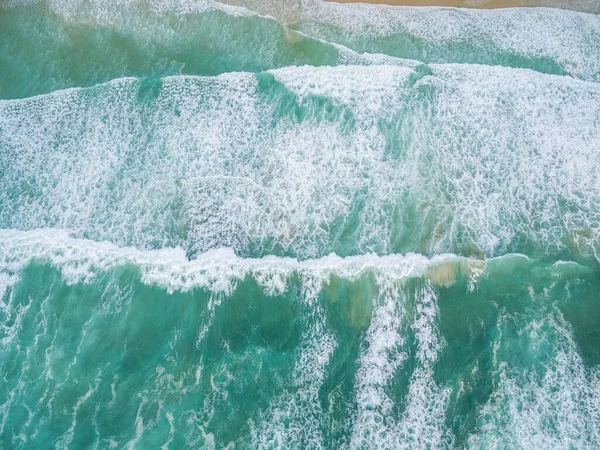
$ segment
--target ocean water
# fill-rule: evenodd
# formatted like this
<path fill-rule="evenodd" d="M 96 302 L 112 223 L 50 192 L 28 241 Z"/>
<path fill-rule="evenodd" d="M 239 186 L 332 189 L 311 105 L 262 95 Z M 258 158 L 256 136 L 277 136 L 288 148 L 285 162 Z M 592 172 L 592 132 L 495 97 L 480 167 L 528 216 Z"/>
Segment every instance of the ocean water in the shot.
<path fill-rule="evenodd" d="M 489 10 L 342 5 L 312 0 L 159 1 L 7 0 L 0 4 L 0 448 L 273 449 L 595 449 L 600 447 L 600 15 L 548 8 Z"/>

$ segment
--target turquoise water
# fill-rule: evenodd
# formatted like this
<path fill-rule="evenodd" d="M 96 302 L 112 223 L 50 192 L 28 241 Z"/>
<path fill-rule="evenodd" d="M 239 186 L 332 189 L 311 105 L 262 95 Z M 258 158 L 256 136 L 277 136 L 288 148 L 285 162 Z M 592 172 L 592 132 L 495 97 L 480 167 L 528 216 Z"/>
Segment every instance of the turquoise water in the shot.
<path fill-rule="evenodd" d="M 315 0 L 291 1 L 238 0 L 229 4 L 198 0 L 160 2 L 55 0 L 42 2 L 9 0 L 0 6 L 0 448 L 266 448 L 389 449 L 516 448 L 592 449 L 600 447 L 600 16 L 554 9 L 467 10 L 330 4 Z"/>

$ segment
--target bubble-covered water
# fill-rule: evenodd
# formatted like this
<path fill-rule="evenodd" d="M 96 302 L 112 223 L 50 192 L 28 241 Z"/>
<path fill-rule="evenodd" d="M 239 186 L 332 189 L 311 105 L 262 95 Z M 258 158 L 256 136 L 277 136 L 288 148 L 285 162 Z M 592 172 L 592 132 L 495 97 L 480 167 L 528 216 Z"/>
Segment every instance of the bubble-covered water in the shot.
<path fill-rule="evenodd" d="M 597 448 L 600 444 L 598 297 L 600 221 L 600 18 L 594 14 L 546 8 L 486 10 L 343 5 L 312 0 L 277 2 L 262 0 L 138 2 L 8 0 L 0 6 L 0 270 L 0 447 L 5 448 L 539 448 Z"/>

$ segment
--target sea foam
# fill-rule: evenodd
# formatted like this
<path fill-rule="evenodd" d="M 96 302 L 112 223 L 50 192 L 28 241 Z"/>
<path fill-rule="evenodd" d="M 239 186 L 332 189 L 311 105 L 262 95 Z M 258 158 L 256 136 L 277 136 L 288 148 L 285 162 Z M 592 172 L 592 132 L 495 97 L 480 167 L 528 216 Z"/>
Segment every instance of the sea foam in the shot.
<path fill-rule="evenodd" d="M 77 236 L 145 249 L 180 246 L 188 255 L 228 246 L 241 256 L 273 254 L 313 259 L 333 252 L 343 255 L 363 253 L 448 253 L 491 257 L 528 248 L 529 254 L 569 252 L 572 258 L 589 257 L 597 247 L 600 217 L 598 146 L 600 142 L 600 91 L 597 84 L 523 70 L 475 65 L 430 65 L 427 71 L 400 66 L 292 67 L 259 74 L 235 73 L 212 77 L 168 77 L 154 82 L 125 78 L 90 88 L 66 90 L 27 99 L 0 102 L 1 202 L 0 223 L 4 228 L 31 229 L 50 226 L 69 230 Z"/>

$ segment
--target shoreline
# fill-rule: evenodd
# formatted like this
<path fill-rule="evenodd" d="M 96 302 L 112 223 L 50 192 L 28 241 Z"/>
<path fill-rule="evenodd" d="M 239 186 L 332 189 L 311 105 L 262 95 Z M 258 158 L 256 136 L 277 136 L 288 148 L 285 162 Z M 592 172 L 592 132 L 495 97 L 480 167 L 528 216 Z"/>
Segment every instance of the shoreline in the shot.
<path fill-rule="evenodd" d="M 324 0 L 327 2 L 345 4 L 359 3 L 388 5 L 395 6 L 427 6 L 450 7 L 466 8 L 489 9 L 495 9 L 517 7 L 546 7 L 573 10 L 576 11 L 600 14 L 600 1 L 578 0 Z"/>

